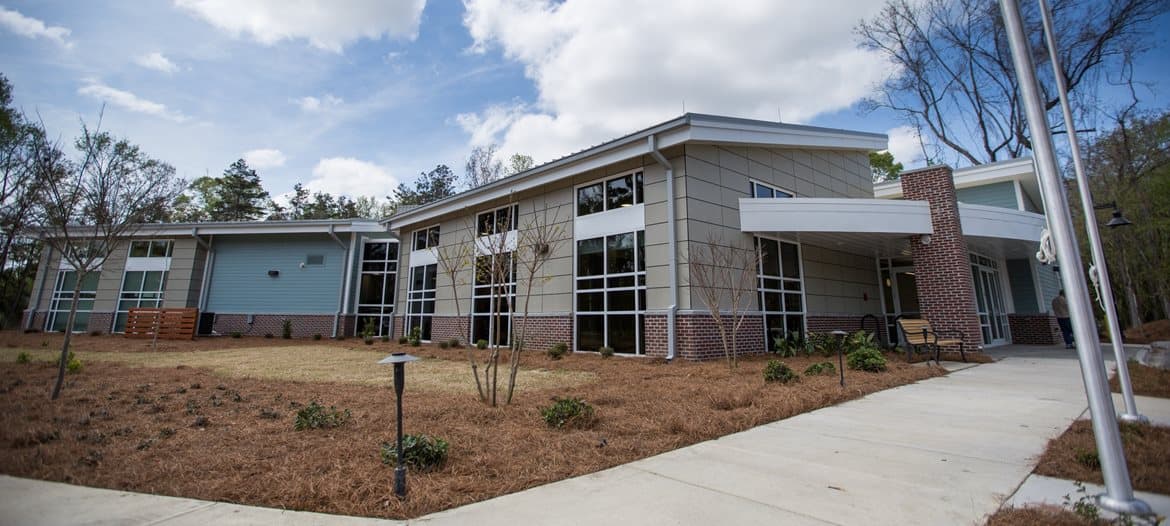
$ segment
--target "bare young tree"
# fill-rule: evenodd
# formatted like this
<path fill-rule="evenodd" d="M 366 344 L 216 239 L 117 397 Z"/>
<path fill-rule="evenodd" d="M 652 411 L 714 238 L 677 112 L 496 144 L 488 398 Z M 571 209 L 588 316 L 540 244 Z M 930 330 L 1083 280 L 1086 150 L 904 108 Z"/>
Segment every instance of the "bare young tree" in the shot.
<path fill-rule="evenodd" d="M 757 289 L 756 285 L 760 254 L 754 247 L 745 247 L 734 241 L 728 243 L 721 237 L 713 234 L 708 236 L 706 244 L 691 243 L 691 255 L 688 259 L 689 283 L 707 309 L 719 333 L 728 369 L 735 369 L 738 365 L 738 333 L 747 317 L 751 298 Z"/>
<path fill-rule="evenodd" d="M 477 146 L 470 153 L 465 165 L 465 182 L 469 188 L 474 188 L 488 184 L 504 176 L 504 165 L 497 157 L 498 147 L 493 144 L 486 146 Z"/>
<path fill-rule="evenodd" d="M 53 400 L 58 398 L 63 384 L 70 341 L 76 318 L 81 286 L 86 276 L 100 270 L 101 266 L 118 244 L 142 227 L 142 223 L 163 217 L 167 205 L 182 191 L 183 183 L 174 177 L 175 169 L 168 164 L 151 158 L 137 146 L 124 139 L 117 139 L 100 129 L 100 118 L 98 128 L 91 129 L 83 123 L 81 136 L 74 143 L 80 157 L 74 162 L 51 156 L 41 158 L 37 170 L 62 173 L 61 177 L 47 177 L 42 202 L 46 214 L 40 227 L 44 242 L 55 250 L 76 275 L 58 368 L 58 375 L 51 394 Z"/>
<path fill-rule="evenodd" d="M 454 244 L 440 246 L 436 251 L 436 258 L 439 272 L 446 276 L 451 287 L 453 301 L 455 305 L 456 317 L 462 319 L 463 315 L 461 309 L 459 292 L 460 288 L 467 285 L 462 274 L 473 265 L 474 260 L 473 247 L 467 233 L 474 233 L 474 225 L 468 220 L 464 226 L 464 232 Z M 477 393 L 482 403 L 488 399 L 478 371 L 478 362 L 474 355 L 474 342 L 467 341 L 466 354 L 474 377 Z M 467 323 L 469 329 L 471 325 L 471 308 L 469 308 Z"/>
<path fill-rule="evenodd" d="M 877 94 L 868 100 L 869 107 L 892 109 L 918 130 L 927 161 L 946 161 L 931 158 L 927 143 L 935 141 L 972 165 L 1019 157 L 1032 148 L 998 4 L 979 0 L 888 0 L 879 14 L 855 27 L 861 47 L 882 53 L 891 64 L 889 77 L 877 87 Z M 1106 83 L 1128 83 L 1131 79 L 1131 60 L 1152 45 L 1147 39 L 1152 21 L 1167 10 L 1164 0 L 1054 0 L 1052 6 L 1059 55 L 1071 96 L 1093 97 L 1095 88 Z M 1039 37 L 1034 51 L 1047 110 L 1060 104 Z M 1034 2 L 1022 2 L 1023 13 L 1029 34 L 1040 35 L 1039 12 Z M 1096 104 L 1077 105 L 1086 109 L 1077 116 L 1080 121 Z"/>
<path fill-rule="evenodd" d="M 554 209 L 550 217 L 550 208 L 546 200 L 543 210 L 538 212 L 534 201 L 531 216 L 525 221 L 519 231 L 515 256 L 519 272 L 518 281 L 523 284 L 522 298 L 523 304 L 523 321 L 512 325 L 519 328 L 514 335 L 509 358 L 510 364 L 509 379 L 506 403 L 510 404 L 513 397 L 520 361 L 520 354 L 525 349 L 529 327 L 530 302 L 534 286 L 546 282 L 551 278 L 542 275 L 543 268 L 567 237 L 558 209 Z"/>
<path fill-rule="evenodd" d="M 488 287 L 489 311 L 488 355 L 485 360 L 484 379 L 486 386 L 487 402 L 493 407 L 498 406 L 499 369 L 502 346 L 506 344 L 513 335 L 514 307 L 516 266 L 513 245 L 509 240 L 510 225 L 502 225 L 497 222 L 492 227 L 492 231 L 486 232 L 476 231 L 474 272 L 476 288 Z M 507 329 L 507 336 L 501 336 L 503 329 Z"/>

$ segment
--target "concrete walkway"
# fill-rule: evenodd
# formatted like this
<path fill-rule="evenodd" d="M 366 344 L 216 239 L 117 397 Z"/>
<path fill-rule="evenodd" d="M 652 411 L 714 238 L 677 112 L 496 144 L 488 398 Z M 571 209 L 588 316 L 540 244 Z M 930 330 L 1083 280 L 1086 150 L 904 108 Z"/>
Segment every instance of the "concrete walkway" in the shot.
<path fill-rule="evenodd" d="M 827 408 L 582 477 L 571 479 L 412 520 L 411 524 L 443 525 L 590 524 L 925 524 L 979 524 L 1022 484 L 1049 439 L 1061 433 L 1086 407 L 1078 364 L 1072 351 L 1015 347 L 995 350 L 1001 362 L 956 370 L 946 377 L 876 393 L 859 400 Z M 395 522 L 291 512 L 93 489 L 0 476 L 0 524 L 222 524 L 265 523 L 328 524 L 391 524 Z"/>

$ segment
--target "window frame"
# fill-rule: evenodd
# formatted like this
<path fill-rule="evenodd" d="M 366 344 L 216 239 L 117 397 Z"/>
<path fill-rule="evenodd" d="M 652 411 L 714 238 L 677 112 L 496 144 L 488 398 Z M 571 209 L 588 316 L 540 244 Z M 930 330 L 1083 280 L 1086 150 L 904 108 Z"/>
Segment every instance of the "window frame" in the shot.
<path fill-rule="evenodd" d="M 753 244 L 758 256 L 756 280 L 757 304 L 763 320 L 763 328 L 766 348 L 771 349 L 773 340 L 768 323 L 768 316 L 778 316 L 784 320 L 783 338 L 793 330 L 788 327 L 788 317 L 800 316 L 801 320 L 799 331 L 802 336 L 808 334 L 808 312 L 806 274 L 803 262 L 803 248 L 800 242 L 784 237 L 758 234 L 753 236 Z M 760 251 L 760 239 L 777 242 L 777 259 L 780 275 L 764 274 L 764 259 Z M 794 245 L 796 252 L 798 278 L 784 277 L 784 265 L 782 244 Z M 791 282 L 797 282 L 801 305 L 799 311 L 787 309 L 785 296 L 795 292 L 785 286 Z M 768 310 L 766 294 L 778 294 L 780 310 Z M 767 286 L 765 280 L 774 280 L 780 284 L 780 289 Z"/>
<path fill-rule="evenodd" d="M 476 234 L 477 238 L 489 237 L 496 234 L 516 231 L 518 227 L 518 214 L 519 216 L 518 204 L 512 204 L 483 211 L 476 214 Z M 510 224 L 508 230 L 500 230 L 500 213 L 505 210 L 510 210 Z M 482 226 L 483 216 L 490 215 L 490 232 L 484 232 Z"/>
<path fill-rule="evenodd" d="M 359 333 L 364 330 L 365 318 L 376 318 L 377 331 L 374 336 L 387 336 L 393 334 L 394 321 L 393 316 L 396 310 L 396 301 L 397 291 L 400 284 L 398 278 L 402 246 L 400 240 L 388 239 L 363 239 L 362 250 L 358 270 L 358 280 L 355 295 L 353 299 L 356 318 L 355 332 Z M 362 283 L 365 275 L 380 276 L 382 281 L 381 303 L 362 303 Z M 370 245 L 385 245 L 387 250 L 382 259 L 366 259 L 366 247 Z M 391 258 L 389 254 L 389 245 L 396 245 L 395 257 Z M 381 265 L 381 269 L 366 269 L 368 264 Z M 394 283 L 387 283 L 387 279 L 392 279 Z"/>
<path fill-rule="evenodd" d="M 646 338 L 645 321 L 648 299 L 646 282 L 645 229 L 573 240 L 573 272 L 573 307 L 574 336 L 572 346 L 575 352 L 598 352 L 590 349 L 581 349 L 581 317 L 602 317 L 602 345 L 613 347 L 610 337 L 611 316 L 634 316 L 634 351 L 617 353 L 622 355 L 637 356 L 646 355 Z M 610 238 L 624 235 L 633 235 L 633 272 L 610 272 Z M 582 275 L 580 267 L 580 243 L 601 239 L 601 273 Z M 609 309 L 615 295 L 632 292 L 633 309 L 619 310 Z M 601 310 L 581 310 L 581 299 L 592 296 L 600 293 Z M 599 284 L 600 286 L 581 286 Z"/>
<path fill-rule="evenodd" d="M 410 266 L 408 277 L 407 295 L 404 330 L 403 335 L 408 337 L 416 322 L 420 328 L 424 326 L 424 318 L 427 322 L 426 328 L 420 336 L 420 341 L 430 342 L 433 334 L 433 323 L 436 305 L 438 267 L 437 263 Z M 427 271 L 428 267 L 433 267 L 434 288 L 427 288 Z M 415 274 L 417 268 L 422 272 L 422 288 L 415 289 Z M 415 305 L 419 306 L 415 313 Z"/>
<path fill-rule="evenodd" d="M 574 185 L 574 217 L 583 217 L 644 204 L 645 200 L 645 168 L 638 168 L 621 174 L 611 175 Z M 610 207 L 610 193 L 609 186 L 611 182 L 628 177 L 631 177 L 631 186 L 632 200 L 630 204 Z M 585 213 L 581 213 L 580 191 L 586 187 L 590 187 L 600 185 L 601 189 L 600 210 Z"/>
<path fill-rule="evenodd" d="M 46 316 L 43 331 L 48 332 L 64 332 L 64 330 L 58 331 L 53 329 L 58 316 L 65 316 L 67 324 L 69 308 L 60 308 L 61 303 L 72 302 L 72 289 L 63 290 L 64 280 L 64 275 L 71 272 L 77 275 L 77 270 L 71 268 L 67 269 L 58 269 L 53 289 L 50 297 L 49 308 Z M 91 271 L 87 274 L 87 278 L 91 275 L 95 276 L 92 291 L 81 287 L 77 299 L 79 306 L 76 312 L 78 316 L 85 313 L 84 329 L 76 330 L 80 317 L 75 318 L 74 327 L 69 329 L 74 333 L 87 332 L 89 324 L 89 316 L 96 305 L 97 292 L 100 287 L 101 269 Z M 84 310 L 79 307 L 88 302 L 89 308 Z"/>
<path fill-rule="evenodd" d="M 110 329 L 110 333 L 125 333 L 125 327 L 124 320 L 121 327 L 119 327 L 120 318 L 124 314 L 128 317 L 129 309 L 145 307 L 152 308 L 162 308 L 165 297 L 167 280 L 169 279 L 169 270 L 134 270 L 128 269 L 123 271 L 121 283 L 116 301 L 114 316 Z M 126 290 L 127 275 L 132 272 L 139 272 L 143 274 L 142 281 L 136 290 Z M 144 288 L 146 281 L 146 273 L 157 272 L 161 274 L 158 290 L 149 290 Z M 123 302 L 134 303 L 123 310 Z"/>
<path fill-rule="evenodd" d="M 173 257 L 174 243 L 174 239 L 146 239 L 144 240 L 131 240 L 128 245 L 127 250 L 127 258 L 141 259 L 152 258 L 169 258 Z M 135 244 L 146 244 L 147 255 L 143 256 L 134 256 Z M 166 243 L 165 254 L 159 255 L 154 253 L 156 243 Z"/>
<path fill-rule="evenodd" d="M 749 179 L 749 196 L 753 198 L 768 199 L 793 198 L 797 196 L 796 192 L 789 190 L 753 179 Z M 757 187 L 767 188 L 775 194 L 777 192 L 788 194 L 784 196 L 779 196 L 773 195 L 769 197 L 758 197 L 756 191 Z"/>
<path fill-rule="evenodd" d="M 436 248 L 441 244 L 441 229 L 439 224 L 435 224 L 415 230 L 411 232 L 411 247 L 412 251 L 426 250 Z M 419 234 L 422 234 L 423 248 L 418 248 Z M 433 229 L 434 233 L 434 238 L 435 244 L 431 244 L 432 239 L 431 232 Z"/>

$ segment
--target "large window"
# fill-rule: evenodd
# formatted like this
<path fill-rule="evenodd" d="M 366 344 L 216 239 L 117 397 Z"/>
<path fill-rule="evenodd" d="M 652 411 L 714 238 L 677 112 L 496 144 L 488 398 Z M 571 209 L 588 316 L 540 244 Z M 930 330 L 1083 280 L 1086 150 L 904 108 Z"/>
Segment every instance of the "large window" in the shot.
<path fill-rule="evenodd" d="M 516 263 L 513 258 L 513 254 L 509 252 L 501 255 L 484 255 L 476 257 L 475 268 L 475 281 L 472 292 L 473 316 L 471 341 L 475 342 L 482 339 L 493 345 L 508 345 L 511 325 L 511 315 L 514 305 L 516 289 Z"/>
<path fill-rule="evenodd" d="M 392 316 L 394 312 L 399 243 L 395 241 L 367 241 L 363 245 L 357 307 L 358 316 L 356 329 L 359 333 L 365 330 L 368 324 L 372 323 L 375 330 L 374 336 L 392 335 Z"/>
<path fill-rule="evenodd" d="M 790 198 L 794 196 L 793 193 L 762 183 L 751 181 L 750 184 L 750 192 L 753 198 Z"/>
<path fill-rule="evenodd" d="M 136 258 L 145 257 L 156 258 L 172 257 L 173 242 L 168 240 L 156 240 L 154 241 L 133 241 L 130 245 L 129 258 Z"/>
<path fill-rule="evenodd" d="M 764 314 L 768 348 L 772 347 L 774 338 L 786 336 L 793 332 L 804 334 L 805 311 L 804 304 L 800 252 L 799 246 L 795 244 L 757 236 L 756 245 L 760 254 L 758 286 L 760 309 Z"/>
<path fill-rule="evenodd" d="M 641 354 L 645 352 L 644 313 L 646 306 L 644 239 L 644 230 L 577 241 L 576 306 L 576 350 L 596 351 L 605 346 L 613 348 L 616 353 Z"/>
<path fill-rule="evenodd" d="M 477 222 L 478 236 L 488 236 L 499 233 L 505 233 L 509 231 L 516 230 L 517 226 L 518 205 L 513 205 L 481 213 L 477 217 Z"/>
<path fill-rule="evenodd" d="M 435 226 L 418 230 L 413 233 L 413 250 L 424 250 L 430 248 L 436 248 L 439 246 L 440 234 L 440 226 Z"/>
<path fill-rule="evenodd" d="M 46 321 L 46 331 L 63 332 L 68 322 L 68 316 L 72 303 L 73 291 L 78 279 L 78 273 L 73 270 L 62 270 L 57 273 L 56 282 L 50 304 L 49 315 Z M 82 280 L 78 299 L 76 316 L 72 330 L 76 332 L 84 332 L 88 327 L 90 314 L 93 308 L 96 297 L 100 271 L 92 271 Z"/>
<path fill-rule="evenodd" d="M 405 333 L 408 337 L 416 326 L 419 330 L 420 340 L 430 341 L 432 332 L 432 320 L 435 309 L 436 277 L 437 264 L 430 264 L 411 267 L 407 302 L 407 313 Z"/>
<path fill-rule="evenodd" d="M 639 171 L 584 186 L 577 188 L 577 215 L 581 216 L 634 205 L 643 203 L 643 173 Z"/>
<path fill-rule="evenodd" d="M 114 323 L 113 332 L 124 332 L 130 308 L 158 308 L 162 307 L 165 285 L 168 273 L 164 271 L 139 271 L 131 270 L 125 272 L 123 279 L 117 310 Z"/>

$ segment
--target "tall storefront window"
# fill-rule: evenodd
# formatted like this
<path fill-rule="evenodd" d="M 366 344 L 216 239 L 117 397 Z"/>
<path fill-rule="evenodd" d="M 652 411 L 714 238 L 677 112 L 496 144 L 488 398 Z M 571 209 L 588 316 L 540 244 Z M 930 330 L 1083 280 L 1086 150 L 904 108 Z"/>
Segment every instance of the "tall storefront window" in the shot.
<path fill-rule="evenodd" d="M 804 289 L 801 265 L 800 248 L 796 244 L 763 237 L 756 237 L 756 246 L 760 256 L 759 261 L 758 286 L 760 310 L 764 313 L 767 343 L 770 350 L 776 338 L 788 337 L 794 332 L 802 336 L 805 332 L 805 309 L 803 293 Z"/>
<path fill-rule="evenodd" d="M 629 354 L 643 354 L 645 350 L 644 312 L 646 308 L 644 232 L 640 230 L 577 241 L 576 298 L 576 350 L 596 351 L 605 346 L 613 348 L 616 353 Z"/>
<path fill-rule="evenodd" d="M 361 333 L 369 327 L 373 328 L 375 337 L 392 334 L 395 299 L 399 244 L 395 241 L 367 241 L 363 245 L 357 305 L 357 332 Z"/>

